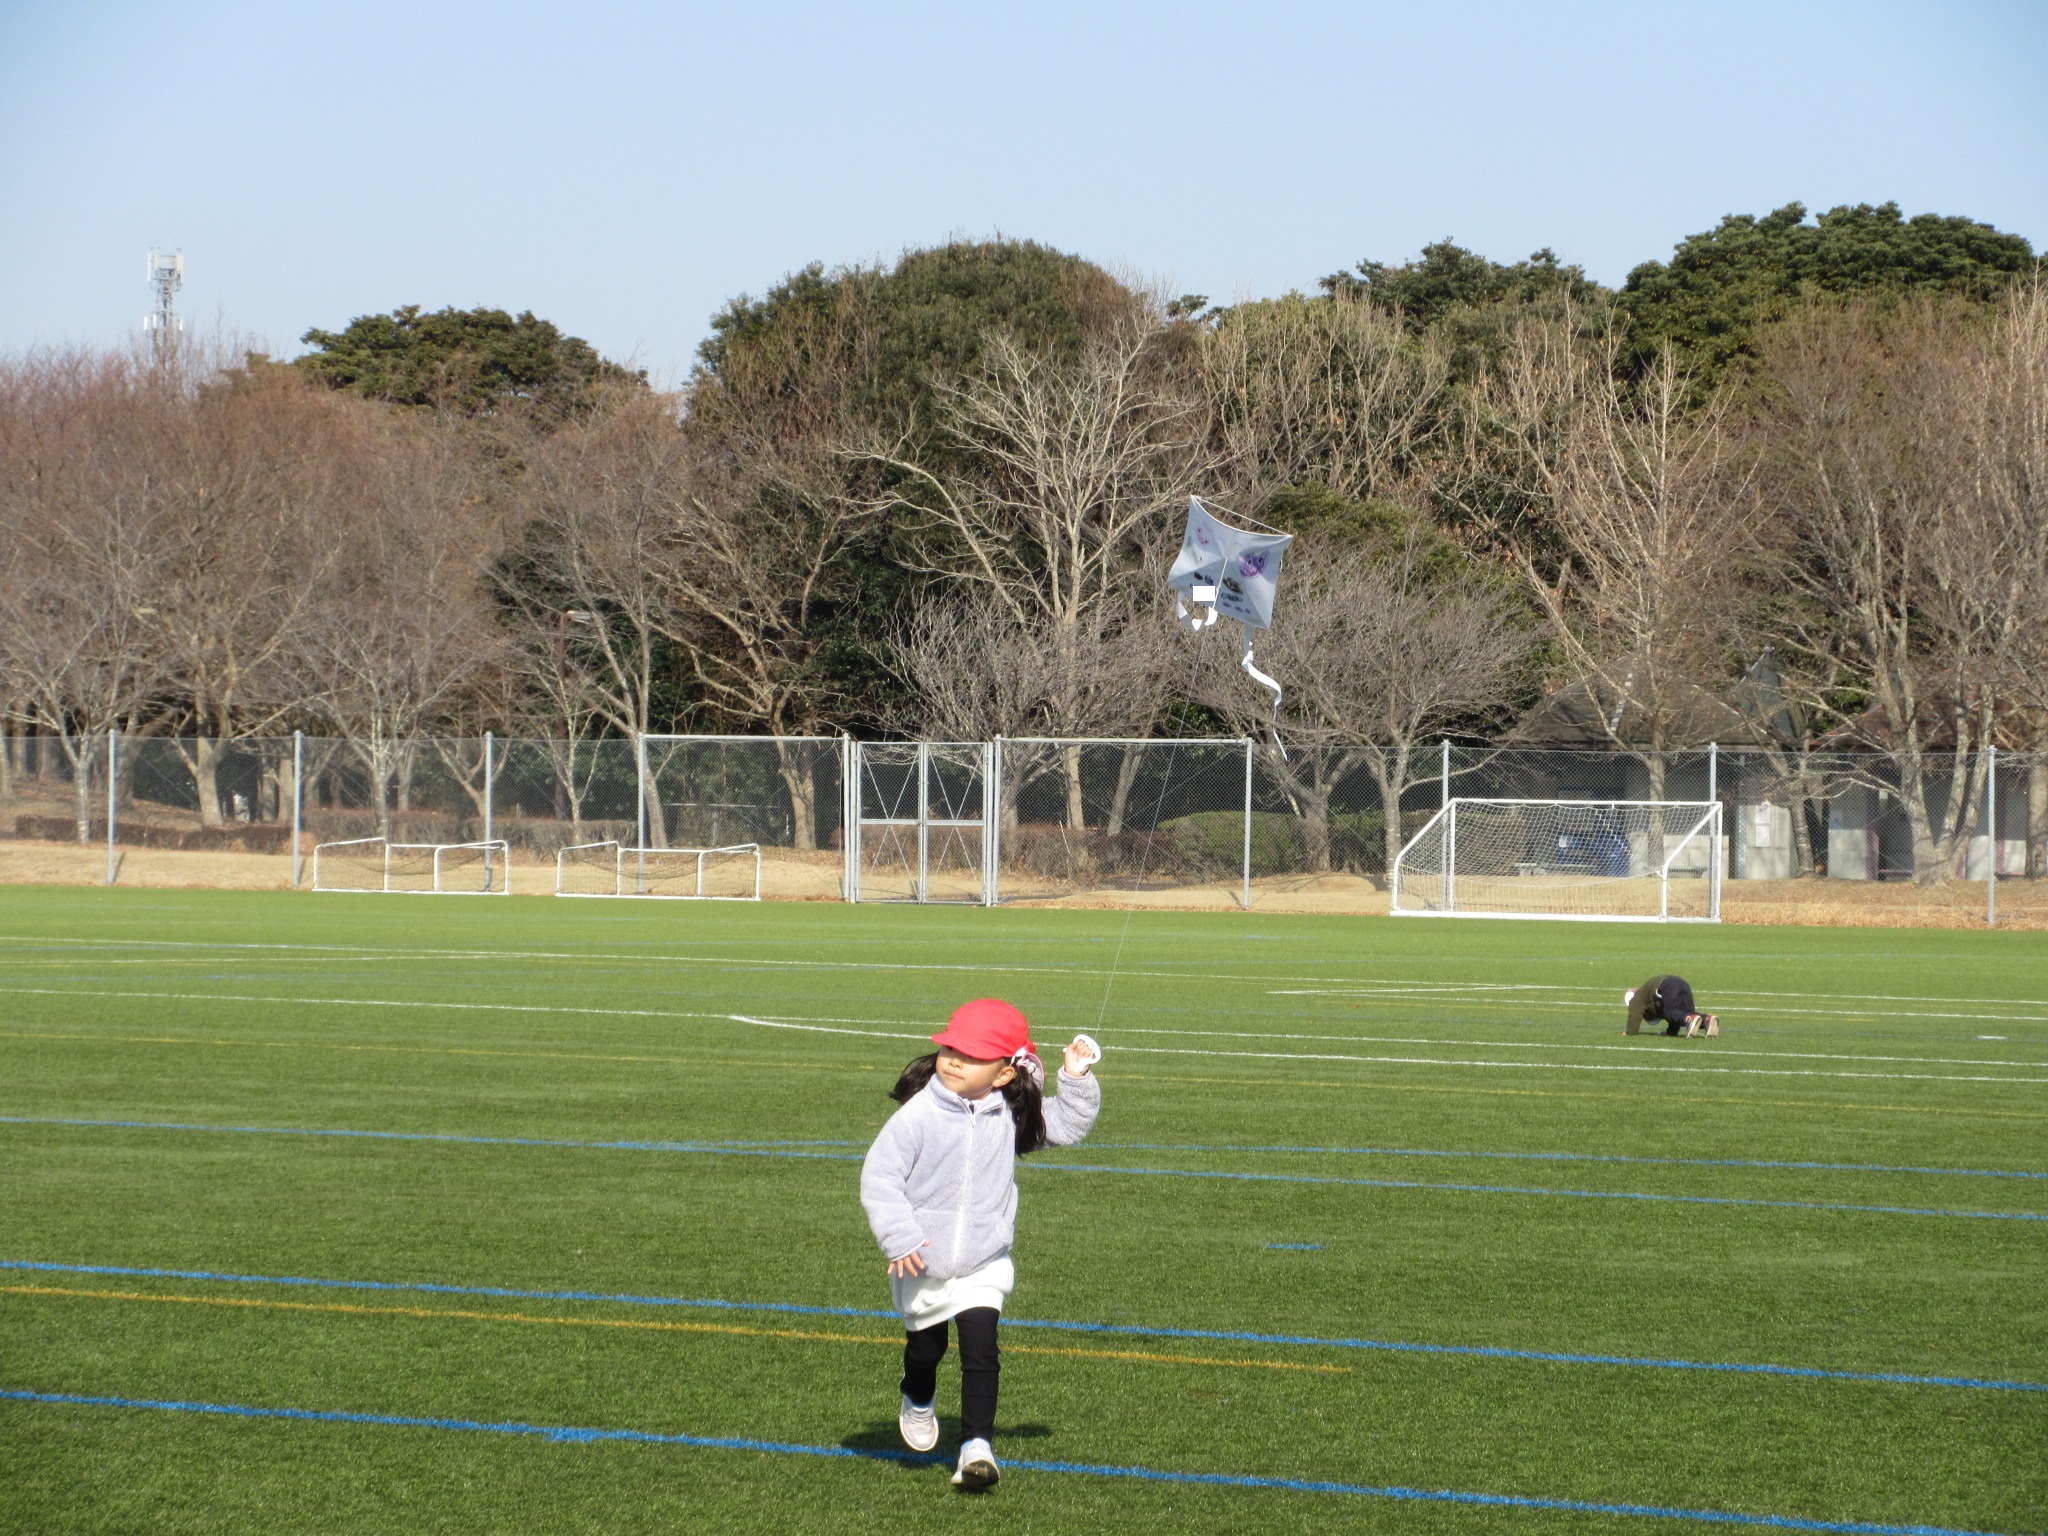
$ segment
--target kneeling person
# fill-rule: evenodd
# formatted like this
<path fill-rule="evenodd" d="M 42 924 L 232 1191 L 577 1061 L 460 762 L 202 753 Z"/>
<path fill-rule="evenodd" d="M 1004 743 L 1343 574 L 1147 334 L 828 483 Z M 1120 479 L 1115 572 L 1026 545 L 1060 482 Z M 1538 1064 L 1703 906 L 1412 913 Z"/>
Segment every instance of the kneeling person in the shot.
<path fill-rule="evenodd" d="M 1691 987 L 1681 976 L 1659 974 L 1626 994 L 1628 1013 L 1625 1034 L 1637 1035 L 1645 1022 L 1663 1022 L 1665 1036 L 1718 1037 L 1718 1017 L 1698 1010 Z"/>

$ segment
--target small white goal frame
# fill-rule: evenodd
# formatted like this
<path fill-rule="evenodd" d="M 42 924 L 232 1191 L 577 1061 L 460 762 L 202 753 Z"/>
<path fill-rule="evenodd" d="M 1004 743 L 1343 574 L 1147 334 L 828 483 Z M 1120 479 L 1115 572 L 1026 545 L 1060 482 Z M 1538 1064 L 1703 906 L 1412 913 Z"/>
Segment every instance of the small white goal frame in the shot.
<path fill-rule="evenodd" d="M 735 901 L 761 901 L 762 862 L 760 844 L 748 843 L 715 848 L 629 848 L 611 839 L 561 848 L 557 853 L 555 896 L 577 898 Z M 613 852 L 613 889 L 609 891 L 574 891 L 564 889 L 568 855 L 610 848 Z M 752 895 L 705 893 L 704 870 L 707 857 L 726 855 L 742 856 L 750 854 L 753 859 Z M 696 857 L 695 892 L 645 890 L 644 860 L 650 855 L 668 859 Z M 602 859 L 583 862 L 582 868 L 602 867 Z"/>
<path fill-rule="evenodd" d="M 510 895 L 509 844 L 501 839 L 462 843 L 394 843 L 380 836 L 317 844 L 314 850 L 312 890 L 343 893 L 460 895 Z M 322 882 L 322 855 L 330 850 L 375 847 L 380 876 L 377 885 L 340 885 Z M 392 886 L 392 854 L 431 853 L 432 886 Z M 483 851 L 484 884 L 479 888 L 452 884 L 445 857 L 453 853 Z"/>
<path fill-rule="evenodd" d="M 1478 917 L 1517 920 L 1630 922 L 1719 923 L 1723 875 L 1722 808 L 1718 801 L 1574 800 L 1498 799 L 1457 796 L 1443 806 L 1401 849 L 1389 878 L 1390 915 L 1417 917 Z M 1494 809 L 1531 808 L 1582 811 L 1648 811 L 1680 813 L 1678 824 L 1662 833 L 1667 849 L 1656 871 L 1623 876 L 1590 871 L 1577 875 L 1585 881 L 1616 880 L 1658 881 L 1657 913 L 1608 913 L 1511 911 L 1492 906 L 1461 907 L 1458 900 L 1457 823 L 1460 806 Z M 1706 843 L 1706 910 L 1703 914 L 1671 912 L 1671 880 L 1677 861 L 1703 837 Z M 1426 874 L 1437 880 L 1438 900 L 1421 897 L 1419 903 L 1403 907 L 1403 876 L 1418 880 Z M 1437 868 L 1411 867 L 1411 855 L 1435 836 L 1438 856 Z M 1518 874 L 1533 867 L 1518 861 Z M 1509 878 L 1495 874 L 1489 880 Z"/>

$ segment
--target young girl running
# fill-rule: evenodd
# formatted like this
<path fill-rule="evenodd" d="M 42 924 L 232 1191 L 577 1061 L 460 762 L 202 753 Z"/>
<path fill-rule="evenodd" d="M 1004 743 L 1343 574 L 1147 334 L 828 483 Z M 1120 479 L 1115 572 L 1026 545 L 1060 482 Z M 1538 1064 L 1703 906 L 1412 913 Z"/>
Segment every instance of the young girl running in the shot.
<path fill-rule="evenodd" d="M 982 998 L 962 1005 L 934 1041 L 939 1049 L 908 1064 L 889 1096 L 903 1106 L 886 1123 L 864 1160 L 861 1203 L 888 1264 L 892 1294 L 907 1331 L 898 1425 L 909 1447 L 927 1452 L 937 1444 L 936 1370 L 947 1349 L 949 1321 L 959 1330 L 962 1372 L 962 1443 L 953 1483 L 975 1491 L 995 1484 L 1000 1473 L 991 1447 L 998 1393 L 997 1316 L 1015 1281 L 1010 1251 L 1017 1201 L 1013 1159 L 1044 1146 L 1076 1144 L 1090 1132 L 1099 1108 L 1099 1083 L 1088 1073 L 1101 1051 L 1084 1035 L 1066 1048 L 1056 1096 L 1043 1100 L 1044 1075 L 1022 1014 L 1006 1002 Z"/>

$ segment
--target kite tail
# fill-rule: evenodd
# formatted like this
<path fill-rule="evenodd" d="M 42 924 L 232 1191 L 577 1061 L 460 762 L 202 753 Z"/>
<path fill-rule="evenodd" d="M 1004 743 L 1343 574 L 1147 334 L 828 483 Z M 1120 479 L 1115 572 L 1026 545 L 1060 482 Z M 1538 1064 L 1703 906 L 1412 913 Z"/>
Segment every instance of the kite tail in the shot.
<path fill-rule="evenodd" d="M 1272 711 L 1272 733 L 1276 748 L 1280 751 L 1283 761 L 1287 760 L 1284 745 L 1278 731 L 1278 713 L 1283 697 L 1282 686 L 1277 680 L 1259 668 L 1254 662 L 1252 632 L 1248 624 L 1245 628 L 1241 662 L 1242 668 L 1254 682 L 1272 691 L 1274 696 Z"/>

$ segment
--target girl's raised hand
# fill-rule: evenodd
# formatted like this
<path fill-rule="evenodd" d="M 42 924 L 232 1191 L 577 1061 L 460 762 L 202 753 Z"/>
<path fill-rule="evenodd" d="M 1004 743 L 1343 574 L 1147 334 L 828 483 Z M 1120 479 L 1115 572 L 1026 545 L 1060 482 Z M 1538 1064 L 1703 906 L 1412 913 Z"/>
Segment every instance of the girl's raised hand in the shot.
<path fill-rule="evenodd" d="M 927 1265 L 919 1249 L 890 1262 L 888 1266 L 888 1273 L 891 1279 L 902 1278 L 913 1278 L 925 1272 Z"/>
<path fill-rule="evenodd" d="M 1064 1049 L 1064 1069 L 1071 1075 L 1078 1077 L 1085 1074 L 1093 1064 L 1101 1059 L 1101 1049 L 1093 1039 L 1085 1034 L 1080 1034 Z"/>

